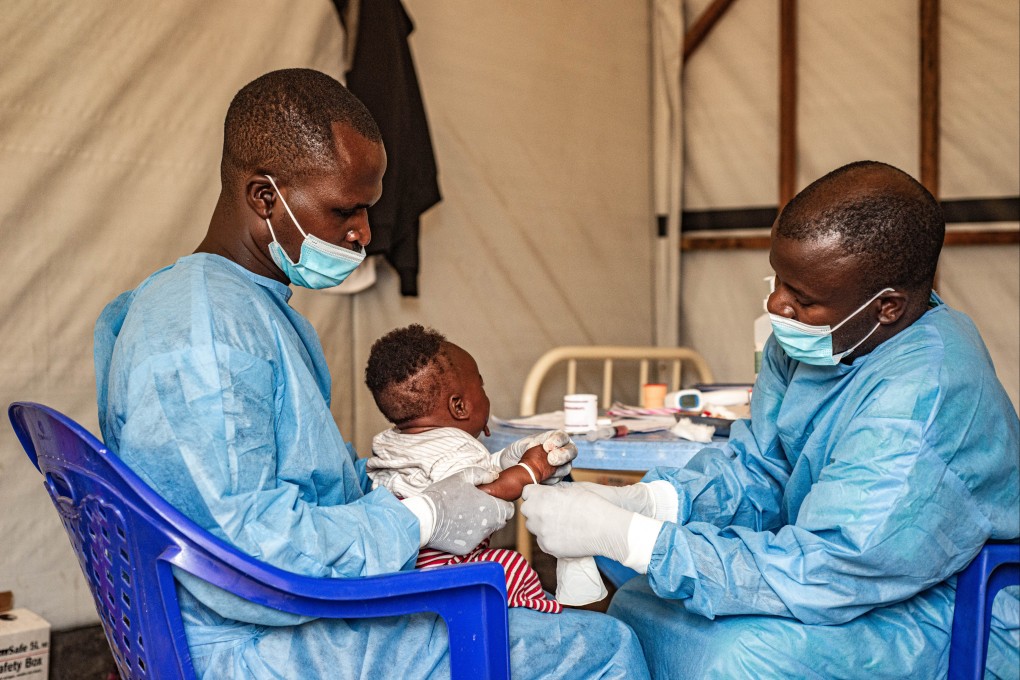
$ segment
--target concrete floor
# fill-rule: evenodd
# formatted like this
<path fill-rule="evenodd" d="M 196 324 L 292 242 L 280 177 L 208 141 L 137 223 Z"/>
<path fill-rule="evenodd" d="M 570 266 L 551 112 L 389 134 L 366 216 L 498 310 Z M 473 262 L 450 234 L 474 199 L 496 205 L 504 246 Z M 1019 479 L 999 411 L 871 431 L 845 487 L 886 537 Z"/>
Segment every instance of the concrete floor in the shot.
<path fill-rule="evenodd" d="M 116 665 L 101 626 L 97 625 L 51 633 L 50 656 L 50 680 L 115 680 L 119 677 Z"/>

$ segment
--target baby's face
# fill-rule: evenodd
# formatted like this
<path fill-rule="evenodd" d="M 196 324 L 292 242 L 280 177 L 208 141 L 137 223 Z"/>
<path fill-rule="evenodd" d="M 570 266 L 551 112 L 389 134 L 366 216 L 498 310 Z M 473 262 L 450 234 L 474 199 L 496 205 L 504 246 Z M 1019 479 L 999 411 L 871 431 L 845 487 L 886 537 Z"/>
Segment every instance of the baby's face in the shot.
<path fill-rule="evenodd" d="M 450 343 L 446 350 L 453 368 L 459 380 L 459 390 L 467 408 L 469 416 L 460 426 L 463 430 L 476 437 L 483 432 L 488 436 L 487 424 L 490 413 L 490 403 L 484 388 L 484 383 L 474 359 L 463 349 Z"/>

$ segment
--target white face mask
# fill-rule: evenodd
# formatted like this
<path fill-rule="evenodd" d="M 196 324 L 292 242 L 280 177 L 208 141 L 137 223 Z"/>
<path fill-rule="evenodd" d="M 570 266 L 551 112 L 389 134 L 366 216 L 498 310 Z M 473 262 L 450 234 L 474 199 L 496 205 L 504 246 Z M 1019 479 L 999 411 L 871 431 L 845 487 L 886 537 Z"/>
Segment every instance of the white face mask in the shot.
<path fill-rule="evenodd" d="M 271 223 L 266 219 L 273 239 L 269 246 L 271 258 L 292 283 L 308 288 L 315 289 L 334 287 L 340 284 L 359 266 L 367 254 L 363 246 L 357 251 L 327 242 L 303 230 L 271 176 L 266 175 L 291 219 L 303 237 L 298 263 L 293 263 L 276 238 Z"/>
<path fill-rule="evenodd" d="M 769 314 L 776 340 L 790 357 L 804 363 L 815 365 L 835 365 L 865 342 L 882 324 L 877 322 L 873 329 L 851 348 L 838 354 L 834 353 L 831 334 L 863 310 L 876 299 L 887 292 L 894 292 L 893 288 L 884 288 L 835 326 L 814 326 L 773 314 Z"/>

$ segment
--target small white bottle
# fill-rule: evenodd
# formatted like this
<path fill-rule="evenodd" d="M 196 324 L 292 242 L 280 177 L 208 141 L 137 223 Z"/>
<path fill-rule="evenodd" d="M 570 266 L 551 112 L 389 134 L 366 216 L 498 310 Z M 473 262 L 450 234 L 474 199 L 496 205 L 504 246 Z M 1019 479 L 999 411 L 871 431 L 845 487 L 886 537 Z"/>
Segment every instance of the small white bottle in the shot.
<path fill-rule="evenodd" d="M 759 316 L 755 319 L 753 328 L 754 332 L 754 344 L 755 348 L 754 359 L 754 374 L 756 379 L 760 370 L 764 347 L 768 338 L 772 333 L 772 328 L 767 306 L 768 302 L 768 295 L 763 301 L 763 305 L 764 313 Z M 774 289 L 774 276 L 763 277 L 770 284 L 770 294 Z"/>
<path fill-rule="evenodd" d="M 772 332 L 771 321 L 768 313 L 766 312 L 757 317 L 754 322 L 754 343 L 755 347 L 754 360 L 754 373 L 756 378 L 760 370 L 765 343 Z"/>

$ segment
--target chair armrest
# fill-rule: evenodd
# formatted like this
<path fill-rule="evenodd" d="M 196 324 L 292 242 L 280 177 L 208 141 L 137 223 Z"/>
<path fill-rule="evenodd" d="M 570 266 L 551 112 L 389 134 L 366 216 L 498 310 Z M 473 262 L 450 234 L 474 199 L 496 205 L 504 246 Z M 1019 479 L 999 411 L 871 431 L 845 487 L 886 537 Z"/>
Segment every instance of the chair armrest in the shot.
<path fill-rule="evenodd" d="M 217 563 L 205 555 L 191 553 L 187 559 L 181 559 L 181 553 L 174 551 L 164 559 L 186 572 L 254 603 L 289 613 L 320 618 L 373 618 L 435 612 L 446 621 L 449 639 L 451 678 L 510 678 L 508 609 L 504 570 L 495 562 L 479 562 L 356 578 L 318 578 L 296 575 L 263 565 L 260 576 L 269 576 L 264 580 L 236 568 L 234 564 Z M 168 582 L 164 587 L 165 598 L 174 587 Z"/>

